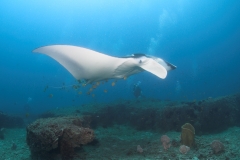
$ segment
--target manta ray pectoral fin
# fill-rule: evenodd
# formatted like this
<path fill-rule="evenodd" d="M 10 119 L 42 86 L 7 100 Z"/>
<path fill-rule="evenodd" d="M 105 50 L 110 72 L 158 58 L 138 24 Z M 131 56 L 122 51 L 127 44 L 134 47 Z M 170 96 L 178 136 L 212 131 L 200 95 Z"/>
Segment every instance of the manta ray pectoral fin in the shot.
<path fill-rule="evenodd" d="M 49 56 L 58 62 L 70 72 L 77 80 L 84 79 L 88 81 L 89 82 L 99 81 L 101 80 L 114 78 L 113 76 L 112 78 L 112 73 L 116 67 L 117 65 L 122 63 L 122 59 L 110 56 L 88 49 L 80 47 L 68 45 L 49 45 L 51 46 L 46 46 L 38 48 L 32 51 L 35 52 L 42 53 Z"/>
<path fill-rule="evenodd" d="M 150 58 L 147 59 L 147 60 L 141 63 L 140 63 L 139 67 L 140 67 L 145 70 L 155 75 L 160 78 L 165 79 L 167 75 L 167 70 L 160 64 L 154 60 Z"/>

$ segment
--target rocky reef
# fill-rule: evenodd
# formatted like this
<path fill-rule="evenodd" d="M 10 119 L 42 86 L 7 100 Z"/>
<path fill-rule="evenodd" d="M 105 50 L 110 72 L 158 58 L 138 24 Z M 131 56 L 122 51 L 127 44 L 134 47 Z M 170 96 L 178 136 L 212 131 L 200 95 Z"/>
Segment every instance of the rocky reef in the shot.
<path fill-rule="evenodd" d="M 13 128 L 20 127 L 24 127 L 25 123 L 24 125 L 24 120 L 20 117 L 15 116 L 11 116 L 0 111 L 0 128 Z"/>
<path fill-rule="evenodd" d="M 75 154 L 74 149 L 91 142 L 94 140 L 94 132 L 92 129 L 85 127 L 82 118 L 78 117 L 57 117 L 53 118 L 49 118 L 41 119 L 37 120 L 31 124 L 27 128 L 27 143 L 31 151 L 32 159 L 46 159 L 44 160 L 53 159 L 57 159 L 68 160 L 74 158 Z"/>
<path fill-rule="evenodd" d="M 77 107 L 73 107 L 61 108 L 55 111 L 51 111 L 52 118 L 46 118 L 38 120 L 27 127 L 27 142 L 31 151 L 32 159 L 61 159 L 66 160 L 74 158 L 77 159 L 85 159 L 94 157 L 98 157 L 99 152 L 104 159 L 111 159 L 114 155 L 118 160 L 121 153 L 123 157 L 142 156 L 145 158 L 145 154 L 153 159 L 181 159 L 179 157 L 183 157 L 182 159 L 193 159 L 197 157 L 200 159 L 223 159 L 229 159 L 239 157 L 239 149 L 232 150 L 237 143 L 239 129 L 231 129 L 230 133 L 235 135 L 227 135 L 211 137 L 217 133 L 224 131 L 228 134 L 227 130 L 232 127 L 240 126 L 240 94 L 233 95 L 196 101 L 183 101 L 177 102 L 147 98 L 132 100 L 121 100 L 106 104 L 94 103 Z M 160 133 L 166 133 L 172 140 L 165 143 L 165 147 L 162 147 L 161 154 L 159 154 L 159 143 Z M 87 143 L 94 144 L 93 140 L 97 140 L 97 145 L 86 145 L 83 150 L 74 150 Z M 94 139 L 94 133 L 90 128 L 94 129 L 97 135 L 97 139 Z M 147 137 L 153 138 L 149 140 L 145 139 Z M 151 134 L 156 134 L 156 136 L 151 137 Z M 131 135 L 133 139 L 129 141 Z M 211 146 L 210 142 L 215 142 Z M 135 136 L 139 133 L 139 137 Z M 141 137 L 145 134 L 145 138 Z M 232 152 L 224 152 L 228 150 Z"/>
<path fill-rule="evenodd" d="M 169 131 L 180 131 L 183 124 L 187 123 L 191 123 L 195 129 L 198 134 L 204 134 L 217 132 L 222 131 L 232 126 L 240 126 L 240 94 L 234 94 L 236 95 L 227 96 L 214 99 L 215 98 L 209 98 L 204 100 L 196 101 L 177 102 L 156 100 L 154 99 L 140 99 L 131 101 L 125 100 L 117 102 L 110 104 L 99 104 L 88 106 L 84 106 L 69 114 L 88 115 L 88 118 L 91 123 L 91 127 L 95 128 L 99 126 L 105 127 L 109 127 L 115 124 L 120 124 L 129 125 L 134 128 L 140 130 L 150 130 L 166 132 Z"/>

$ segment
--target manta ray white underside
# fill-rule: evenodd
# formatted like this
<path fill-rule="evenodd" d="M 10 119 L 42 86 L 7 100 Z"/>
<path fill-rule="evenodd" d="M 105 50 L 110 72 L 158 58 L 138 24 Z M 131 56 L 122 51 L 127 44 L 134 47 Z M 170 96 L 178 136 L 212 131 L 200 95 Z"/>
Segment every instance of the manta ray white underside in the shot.
<path fill-rule="evenodd" d="M 164 79 L 167 75 L 167 71 L 171 70 L 177 67 L 159 58 L 142 54 L 134 54 L 130 56 L 122 57 L 115 57 L 111 56 L 85 48 L 69 45 L 52 45 L 48 46 L 44 46 L 36 49 L 32 51 L 48 55 L 54 59 L 67 69 L 78 81 L 84 79 L 88 83 L 111 79 L 116 79 L 125 78 L 137 73 L 144 71 L 147 71 L 155 75 L 160 78 Z"/>

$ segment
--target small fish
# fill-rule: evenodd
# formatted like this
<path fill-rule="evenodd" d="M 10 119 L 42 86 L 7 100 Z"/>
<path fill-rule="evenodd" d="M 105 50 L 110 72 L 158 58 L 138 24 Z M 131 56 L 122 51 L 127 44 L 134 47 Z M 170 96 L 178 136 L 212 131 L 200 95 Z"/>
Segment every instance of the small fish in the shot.
<path fill-rule="evenodd" d="M 50 93 L 49 98 L 52 98 L 53 96 L 53 94 L 51 94 Z"/>
<path fill-rule="evenodd" d="M 97 85 L 93 85 L 92 87 L 93 89 L 97 88 Z"/>
<path fill-rule="evenodd" d="M 111 82 L 113 83 L 110 85 L 115 86 L 115 82 Z"/>
<path fill-rule="evenodd" d="M 126 80 L 128 78 L 126 76 L 122 79 Z"/>
<path fill-rule="evenodd" d="M 92 97 L 95 97 L 95 94 L 92 94 Z"/>
<path fill-rule="evenodd" d="M 25 116 L 27 119 L 29 117 L 29 113 L 26 113 Z"/>
<path fill-rule="evenodd" d="M 81 95 L 83 93 L 80 91 L 77 93 Z"/>
<path fill-rule="evenodd" d="M 48 84 L 44 89 L 43 93 L 44 91 L 45 93 L 48 88 Z"/>
<path fill-rule="evenodd" d="M 105 88 L 104 92 L 107 93 L 108 92 Z"/>

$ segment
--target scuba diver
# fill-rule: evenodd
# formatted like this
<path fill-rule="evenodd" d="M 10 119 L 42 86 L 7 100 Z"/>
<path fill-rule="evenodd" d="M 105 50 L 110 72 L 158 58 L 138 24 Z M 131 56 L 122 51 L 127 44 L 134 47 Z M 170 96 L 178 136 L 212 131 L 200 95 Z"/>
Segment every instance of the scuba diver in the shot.
<path fill-rule="evenodd" d="M 133 85 L 133 94 L 136 98 L 140 98 L 143 97 L 141 88 L 140 87 L 141 81 L 138 81 L 137 83 Z"/>

